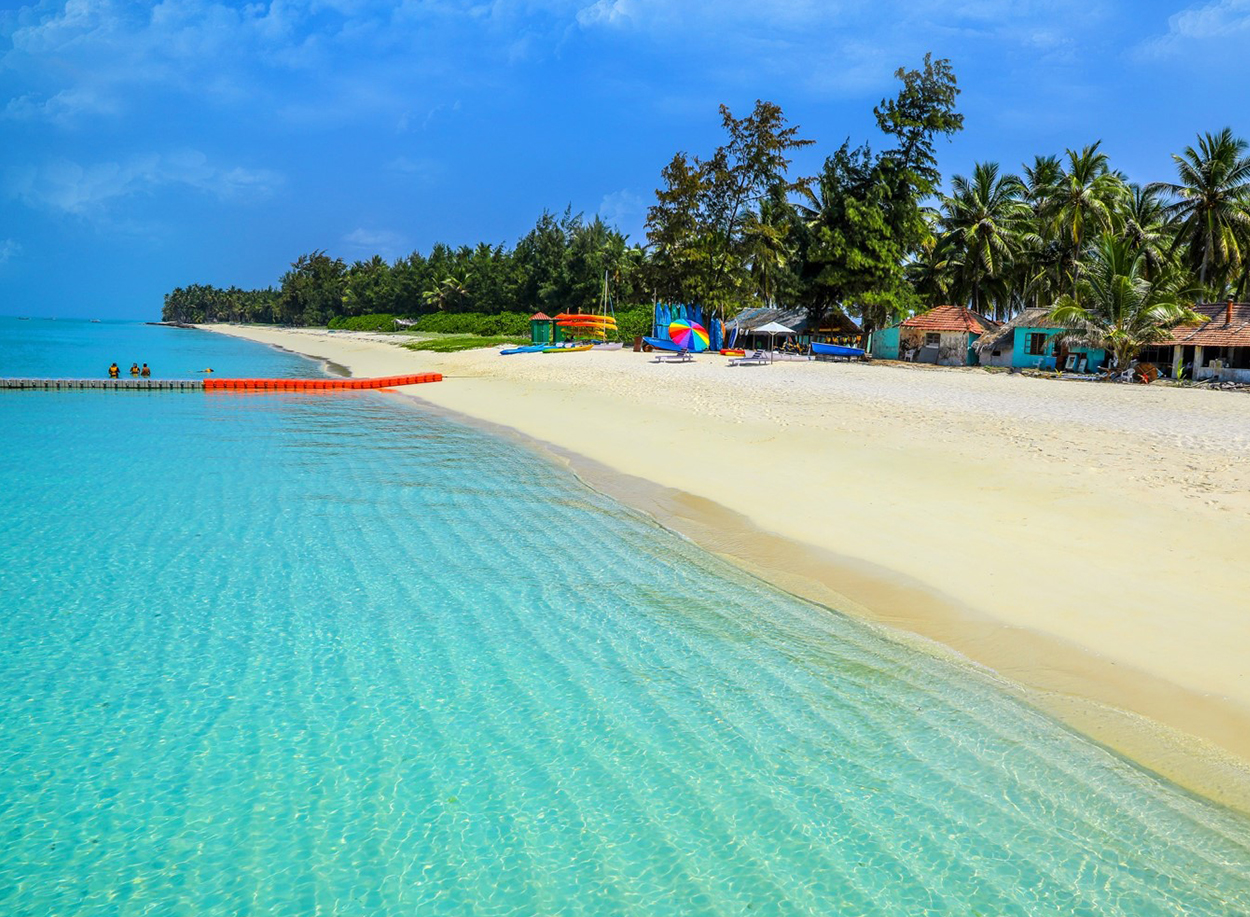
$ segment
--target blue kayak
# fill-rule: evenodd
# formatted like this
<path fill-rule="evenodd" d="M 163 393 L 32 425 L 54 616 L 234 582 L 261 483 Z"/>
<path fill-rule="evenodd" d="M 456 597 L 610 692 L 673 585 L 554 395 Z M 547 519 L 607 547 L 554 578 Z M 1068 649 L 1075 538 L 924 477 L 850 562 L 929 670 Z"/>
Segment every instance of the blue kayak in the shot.
<path fill-rule="evenodd" d="M 531 345 L 502 350 L 500 351 L 500 355 L 509 355 L 525 353 L 532 353 L 541 352 L 552 345 Z"/>
<path fill-rule="evenodd" d="M 643 337 L 644 342 L 657 350 L 679 352 L 686 348 L 681 347 L 670 340 L 651 337 Z"/>
<path fill-rule="evenodd" d="M 861 357 L 865 355 L 865 350 L 846 346 L 816 342 L 812 342 L 810 346 L 812 354 L 817 355 L 823 355 L 849 357 Z"/>

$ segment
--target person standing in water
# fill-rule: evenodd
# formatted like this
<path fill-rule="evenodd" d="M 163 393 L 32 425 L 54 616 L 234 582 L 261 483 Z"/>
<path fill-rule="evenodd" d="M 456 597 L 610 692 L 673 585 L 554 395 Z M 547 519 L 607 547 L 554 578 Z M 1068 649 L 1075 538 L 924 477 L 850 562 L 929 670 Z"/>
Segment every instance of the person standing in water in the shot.
<path fill-rule="evenodd" d="M 142 366 L 139 374 L 143 377 L 150 377 L 151 371 L 145 361 Z"/>
<path fill-rule="evenodd" d="M 119 378 L 120 369 L 117 363 L 113 361 L 108 370 L 109 378 L 115 379 Z"/>
<path fill-rule="evenodd" d="M 133 377 L 137 377 L 140 373 L 140 369 L 138 363 L 132 363 L 132 367 L 130 369 L 130 373 Z"/>

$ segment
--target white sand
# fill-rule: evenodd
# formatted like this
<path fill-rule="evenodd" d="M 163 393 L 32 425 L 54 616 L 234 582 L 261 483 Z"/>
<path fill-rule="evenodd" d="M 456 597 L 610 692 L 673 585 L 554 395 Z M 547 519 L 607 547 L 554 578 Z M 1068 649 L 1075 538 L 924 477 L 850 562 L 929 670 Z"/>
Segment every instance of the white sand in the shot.
<path fill-rule="evenodd" d="M 1084 697 L 1168 724 L 1250 759 L 1250 398 L 1238 393 L 1055 381 L 966 370 L 836 363 L 793 363 L 730 368 L 722 357 L 704 355 L 692 364 L 658 364 L 630 351 L 501 357 L 493 350 L 441 355 L 400 350 L 394 336 L 216 326 L 218 330 L 331 360 L 361 377 L 430 370 L 444 373 L 447 381 L 403 390 L 436 405 L 511 428 L 614 469 L 721 505 L 766 531 L 831 552 L 849 565 L 915 585 L 979 623 L 974 632 L 945 624 L 927 626 L 907 609 L 877 607 L 892 593 L 863 586 L 840 588 L 835 574 L 823 578 L 855 608 L 936 638 L 1032 687 Z M 1034 645 L 1008 638 L 1037 634 Z M 1141 691 L 1125 686 L 1140 675 Z"/>

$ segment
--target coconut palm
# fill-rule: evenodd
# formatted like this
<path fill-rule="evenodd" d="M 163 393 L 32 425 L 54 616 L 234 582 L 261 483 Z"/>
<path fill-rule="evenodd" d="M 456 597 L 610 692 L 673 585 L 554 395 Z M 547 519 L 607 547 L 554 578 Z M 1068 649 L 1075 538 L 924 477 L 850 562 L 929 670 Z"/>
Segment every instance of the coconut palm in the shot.
<path fill-rule="evenodd" d="M 918 250 L 905 266 L 905 276 L 925 306 L 930 307 L 951 302 L 957 279 L 955 273 L 962 265 L 953 264 L 937 237 L 929 234 L 922 241 Z"/>
<path fill-rule="evenodd" d="M 1021 303 L 1030 302 L 1036 307 L 1054 302 L 1063 286 L 1063 272 L 1064 252 L 1054 222 L 1047 217 L 1052 209 L 1051 201 L 1063 176 L 1063 169 L 1059 156 L 1034 156 L 1033 164 L 1022 166 L 1024 190 L 1023 198 L 1031 210 L 1028 226 L 1020 238 L 1020 249 L 1012 273 L 1011 286 Z"/>
<path fill-rule="evenodd" d="M 1221 282 L 1244 261 L 1250 227 L 1250 158 L 1246 156 L 1247 142 L 1233 135 L 1229 127 L 1216 134 L 1207 133 L 1198 138 L 1198 150 L 1188 146 L 1182 155 L 1173 155 L 1179 178 L 1179 183 L 1154 182 L 1149 188 L 1175 196 L 1176 200 L 1167 207 L 1166 213 L 1177 225 L 1176 245 L 1187 250 L 1187 260 L 1203 288 L 1210 282 Z"/>
<path fill-rule="evenodd" d="M 1029 212 L 1022 199 L 1024 187 L 1017 175 L 1000 174 L 997 162 L 976 163 L 971 181 L 958 174 L 951 179 L 951 195 L 942 197 L 941 220 L 945 231 L 942 244 L 952 260 L 960 266 L 958 270 L 960 292 L 967 294 L 974 311 L 980 311 L 988 302 L 996 302 L 1002 308 L 1006 293 L 1005 281 L 1019 246 L 1019 236 Z"/>
<path fill-rule="evenodd" d="M 1145 187 L 1135 184 L 1130 184 L 1130 195 L 1125 201 L 1121 210 L 1119 234 L 1123 240 L 1143 255 L 1143 276 L 1149 280 L 1164 270 L 1170 259 L 1170 247 L 1172 240 L 1166 228 L 1165 206 L 1157 190 L 1150 186 Z"/>
<path fill-rule="evenodd" d="M 1045 202 L 1051 195 L 1063 176 L 1063 169 L 1059 157 L 1051 155 L 1042 156 L 1034 156 L 1034 164 L 1023 166 L 1023 180 L 1025 191 L 1024 196 L 1027 202 L 1034 208 L 1035 212 L 1039 212 Z"/>
<path fill-rule="evenodd" d="M 1176 272 L 1166 271 L 1149 281 L 1144 275 L 1145 255 L 1124 239 L 1108 233 L 1101 236 L 1093 248 L 1073 294 L 1062 296 L 1049 317 L 1066 329 L 1060 337 L 1072 343 L 1105 349 L 1111 353 L 1114 369 L 1128 366 L 1143 346 L 1167 339 L 1170 329 L 1183 322 L 1198 322 L 1204 319 L 1181 301 Z"/>
<path fill-rule="evenodd" d="M 778 193 L 760 200 L 758 211 L 748 211 L 745 216 L 743 230 L 745 260 L 758 295 L 767 306 L 773 305 L 777 296 L 779 275 L 785 270 L 791 255 L 791 247 L 788 240 L 791 205 Z"/>
<path fill-rule="evenodd" d="M 1086 146 L 1079 152 L 1070 149 L 1066 151 L 1067 162 L 1056 181 L 1048 187 L 1045 202 L 1041 209 L 1064 246 L 1074 292 L 1080 271 L 1080 265 L 1087 239 L 1112 228 L 1117 207 L 1127 194 L 1123 177 L 1110 170 L 1108 156 L 1099 151 L 1101 141 Z"/>
<path fill-rule="evenodd" d="M 437 311 L 453 311 L 453 307 L 468 293 L 466 278 L 449 273 L 423 294 L 426 302 L 435 307 Z"/>

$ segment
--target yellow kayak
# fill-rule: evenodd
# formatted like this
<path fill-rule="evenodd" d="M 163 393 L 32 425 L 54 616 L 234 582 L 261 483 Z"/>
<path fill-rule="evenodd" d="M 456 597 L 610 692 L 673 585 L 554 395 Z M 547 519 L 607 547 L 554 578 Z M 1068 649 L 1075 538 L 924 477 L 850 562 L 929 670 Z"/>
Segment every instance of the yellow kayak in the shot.
<path fill-rule="evenodd" d="M 542 351 L 544 353 L 561 353 L 587 351 L 592 349 L 593 345 L 587 344 L 570 347 L 557 347 L 547 348 Z"/>

